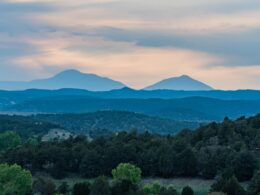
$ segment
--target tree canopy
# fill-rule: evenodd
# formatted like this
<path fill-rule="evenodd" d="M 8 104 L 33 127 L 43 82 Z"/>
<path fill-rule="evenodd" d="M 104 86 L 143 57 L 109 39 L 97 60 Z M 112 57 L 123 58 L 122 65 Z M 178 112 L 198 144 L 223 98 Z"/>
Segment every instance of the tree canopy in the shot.
<path fill-rule="evenodd" d="M 126 180 L 129 181 L 134 184 L 138 184 L 141 180 L 141 169 L 135 166 L 130 164 L 131 163 L 120 163 L 117 168 L 112 170 L 113 179 L 117 181 L 122 181 Z"/>
<path fill-rule="evenodd" d="M 21 166 L 16 165 L 12 165 L 10 166 L 6 164 L 0 164 L 0 195 L 14 194 L 25 195 L 31 190 L 32 184 L 32 176 L 30 172 L 25 170 L 21 168 Z"/>

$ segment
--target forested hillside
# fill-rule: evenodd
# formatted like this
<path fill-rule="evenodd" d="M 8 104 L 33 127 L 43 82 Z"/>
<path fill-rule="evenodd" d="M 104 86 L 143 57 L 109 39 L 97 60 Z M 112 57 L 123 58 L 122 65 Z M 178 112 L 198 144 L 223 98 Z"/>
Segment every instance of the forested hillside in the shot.
<path fill-rule="evenodd" d="M 194 129 L 198 127 L 199 123 L 194 122 L 176 121 L 167 119 L 163 119 L 156 117 L 152 117 L 145 115 L 131 112 L 117 111 L 99 111 L 99 112 L 80 114 L 43 114 L 31 116 L 34 120 L 43 121 L 56 124 L 64 127 L 76 133 L 87 133 L 100 129 L 106 129 L 112 132 L 127 131 L 136 130 L 140 133 L 147 131 L 152 133 L 165 134 L 173 134 L 185 128 Z"/>
<path fill-rule="evenodd" d="M 61 126 L 50 123 L 32 119 L 32 118 L 27 117 L 23 116 L 19 116 L 15 115 L 16 116 L 4 115 L 0 115 L 0 133 L 7 131 L 11 131 L 15 132 L 20 136 L 25 139 L 27 139 L 30 137 L 37 136 L 35 137 L 41 136 L 47 133 L 47 132 L 52 129 L 59 128 Z"/>
<path fill-rule="evenodd" d="M 220 124 L 214 123 L 201 127 L 195 131 L 184 130 L 175 136 L 167 136 L 155 135 L 148 133 L 138 134 L 135 132 L 129 133 L 123 132 L 108 137 L 98 138 L 90 142 L 84 136 L 80 136 L 62 141 L 40 142 L 31 144 L 26 143 L 8 150 L 2 153 L 1 162 L 16 163 L 30 170 L 34 173 L 38 171 L 50 173 L 53 177 L 62 178 L 71 173 L 90 178 L 100 175 L 110 175 L 110 171 L 120 163 L 125 162 L 130 162 L 141 168 L 145 177 L 162 177 L 166 178 L 175 177 L 192 177 L 213 178 L 222 173 L 228 172 L 229 174 L 234 175 L 241 181 L 245 181 L 251 179 L 255 171 L 259 169 L 260 145 L 260 115 L 249 118 L 240 118 L 234 121 L 226 119 Z"/>
<path fill-rule="evenodd" d="M 96 137 L 104 134 L 115 133 L 121 131 L 129 131 L 135 130 L 140 133 L 147 131 L 152 133 L 163 134 L 174 134 L 185 128 L 194 129 L 198 127 L 199 123 L 194 122 L 176 121 L 171 120 L 167 119 L 163 119 L 156 117 L 152 117 L 145 115 L 131 112 L 103 111 L 98 112 L 81 114 L 44 114 L 23 116 L 13 115 L 0 115 L 0 132 L 7 131 L 11 131 L 15 132 L 19 135 L 24 139 L 35 136 L 36 137 L 41 137 L 46 134 L 53 129 L 63 129 L 68 131 L 74 134 L 80 134 L 87 135 L 91 137 Z"/>

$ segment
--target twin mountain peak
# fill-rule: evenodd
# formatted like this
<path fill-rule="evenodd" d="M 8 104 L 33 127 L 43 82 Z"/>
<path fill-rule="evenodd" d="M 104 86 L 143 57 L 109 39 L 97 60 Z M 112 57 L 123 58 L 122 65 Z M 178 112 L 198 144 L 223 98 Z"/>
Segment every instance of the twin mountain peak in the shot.
<path fill-rule="evenodd" d="M 5 90 L 14 90 L 37 89 L 48 89 L 52 90 L 57 89 L 68 88 L 83 89 L 91 91 L 106 91 L 124 88 L 129 89 L 126 85 L 121 82 L 113 80 L 109 78 L 103 77 L 93 74 L 88 74 L 80 72 L 81 71 L 70 69 L 72 70 L 65 70 L 50 78 L 28 81 L 4 81 L 0 82 L 0 89 Z M 174 77 L 167 79 L 163 80 L 143 89 L 146 90 L 159 90 L 163 89 L 172 90 L 185 90 L 190 91 L 205 90 L 212 90 L 214 89 L 205 84 L 186 75 L 178 77 Z"/>

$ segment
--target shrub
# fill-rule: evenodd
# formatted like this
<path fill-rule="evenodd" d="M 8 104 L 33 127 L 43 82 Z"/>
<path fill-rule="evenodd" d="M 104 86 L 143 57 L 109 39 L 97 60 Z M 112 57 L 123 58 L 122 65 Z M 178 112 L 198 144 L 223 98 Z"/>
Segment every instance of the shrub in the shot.
<path fill-rule="evenodd" d="M 124 180 L 122 181 L 118 181 L 113 184 L 112 189 L 112 194 L 115 195 L 126 195 L 135 194 L 133 195 L 137 194 L 138 190 L 139 190 L 138 185 L 132 183 L 132 182 L 128 180 Z"/>
<path fill-rule="evenodd" d="M 146 184 L 143 189 L 144 193 L 147 195 L 178 195 L 178 193 L 176 189 L 172 186 L 167 186 L 169 187 L 162 186 L 159 182 L 155 182 L 151 184 Z"/>
<path fill-rule="evenodd" d="M 246 193 L 242 186 L 239 183 L 236 177 L 235 176 L 227 177 L 227 175 L 222 175 L 222 177 L 218 178 L 216 182 L 211 186 L 211 191 L 223 192 L 227 194 L 228 195 L 245 195 Z"/>
<path fill-rule="evenodd" d="M 155 195 L 159 194 L 159 191 L 160 193 L 162 187 L 160 183 L 158 182 L 152 182 L 154 183 L 146 184 L 143 189 L 143 192 L 144 190 L 145 194 L 150 195 Z"/>
<path fill-rule="evenodd" d="M 116 181 L 122 181 L 127 180 L 131 182 L 133 184 L 138 184 L 141 180 L 141 169 L 131 164 L 127 163 L 121 163 L 123 164 L 119 164 L 117 168 L 112 170 L 113 179 Z"/>
<path fill-rule="evenodd" d="M 194 195 L 194 193 L 191 187 L 187 186 L 183 188 L 181 195 Z"/>
<path fill-rule="evenodd" d="M 254 174 L 254 176 L 251 181 L 249 186 L 248 191 L 250 195 L 258 195 L 260 191 L 260 170 Z"/>
<path fill-rule="evenodd" d="M 92 185 L 92 187 L 91 185 L 90 195 L 110 195 L 111 193 L 111 192 L 108 180 L 105 176 L 101 176 L 96 179 L 95 180 Z"/>
<path fill-rule="evenodd" d="M 5 150 L 11 148 L 13 148 L 17 146 L 21 143 L 21 139 L 19 135 L 16 133 L 11 131 L 7 131 L 5 132 L 0 134 L 0 150 Z"/>
<path fill-rule="evenodd" d="M 39 194 L 37 193 L 44 195 L 49 195 L 54 194 L 56 190 L 56 186 L 53 182 L 52 180 L 48 179 L 40 178 L 38 178 L 34 181 L 33 186 L 33 194 Z"/>
<path fill-rule="evenodd" d="M 242 186 L 239 183 L 236 177 L 234 176 L 230 178 L 226 183 L 223 188 L 223 192 L 224 192 L 228 195 L 246 195 L 246 193 Z"/>
<path fill-rule="evenodd" d="M 82 183 L 76 183 L 73 188 L 73 195 L 89 195 L 90 191 L 90 183 L 86 182 Z"/>
<path fill-rule="evenodd" d="M 65 194 L 69 192 L 69 184 L 68 186 L 67 182 L 63 182 L 58 188 L 58 192 L 62 194 Z"/>

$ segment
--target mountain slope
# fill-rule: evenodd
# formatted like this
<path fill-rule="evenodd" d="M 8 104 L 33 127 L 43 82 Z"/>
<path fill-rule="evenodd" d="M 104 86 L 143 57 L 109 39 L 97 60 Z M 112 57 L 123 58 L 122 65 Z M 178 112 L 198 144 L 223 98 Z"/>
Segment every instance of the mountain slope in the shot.
<path fill-rule="evenodd" d="M 49 130 L 54 129 L 61 128 L 59 125 L 32 119 L 32 118 L 24 116 L 12 115 L 4 115 L 0 114 L 0 133 L 6 132 L 7 131 L 11 131 L 15 132 L 20 135 L 23 139 L 27 139 L 30 137 L 37 136 L 41 136 L 47 133 Z"/>
<path fill-rule="evenodd" d="M 82 73 L 76 70 L 67 70 L 58 74 L 53 77 L 46 79 L 36 80 L 25 82 L 0 82 L 0 89 L 9 90 L 13 90 L 36 89 L 52 89 L 50 90 L 65 88 L 71 88 L 84 89 L 92 91 L 107 91 L 115 89 L 119 89 L 125 87 L 125 85 L 124 84 L 117 81 L 112 80 L 108 78 L 97 76 L 99 75 L 92 74 L 88 74 Z"/>
<path fill-rule="evenodd" d="M 160 89 L 177 90 L 187 90 L 191 91 L 206 90 L 213 90 L 213 88 L 205 84 L 190 77 L 186 75 L 185 75 L 178 77 L 174 77 L 167 79 L 161 81 L 145 88 L 145 90 L 156 90 Z"/>

